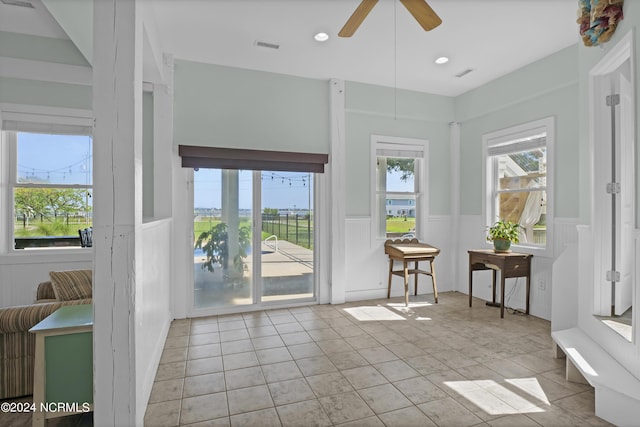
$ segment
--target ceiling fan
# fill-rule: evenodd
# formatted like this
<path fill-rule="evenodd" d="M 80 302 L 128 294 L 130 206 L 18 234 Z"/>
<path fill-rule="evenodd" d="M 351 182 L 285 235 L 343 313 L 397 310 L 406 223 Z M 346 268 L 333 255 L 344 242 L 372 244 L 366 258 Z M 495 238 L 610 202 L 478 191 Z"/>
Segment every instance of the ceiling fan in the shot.
<path fill-rule="evenodd" d="M 427 3 L 426 0 L 399 0 L 404 6 L 413 16 L 425 31 L 429 31 L 440 25 L 442 21 L 440 18 Z M 338 34 L 341 37 L 351 37 L 355 32 L 378 1 L 379 0 L 362 0 L 359 5 Z"/>

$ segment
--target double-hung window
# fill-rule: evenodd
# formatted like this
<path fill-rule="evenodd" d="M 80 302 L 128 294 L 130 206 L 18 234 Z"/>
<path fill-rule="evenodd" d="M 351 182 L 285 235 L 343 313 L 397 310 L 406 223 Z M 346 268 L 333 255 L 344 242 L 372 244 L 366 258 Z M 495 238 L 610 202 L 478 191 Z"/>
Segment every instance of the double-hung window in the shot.
<path fill-rule="evenodd" d="M 548 118 L 483 135 L 486 164 L 486 198 L 485 221 L 488 227 L 500 219 L 505 219 L 520 225 L 519 246 L 543 255 L 551 253 L 552 241 L 553 211 L 552 207 L 553 195 L 553 148 L 554 127 L 553 118 Z"/>
<path fill-rule="evenodd" d="M 92 138 L 90 125 L 83 125 L 7 120 L 4 114 L 2 124 L 2 149 L 6 156 L 4 179 L 8 185 L 4 186 L 6 193 L 2 195 L 9 209 L 2 214 L 7 219 L 5 228 L 10 239 L 9 248 L 19 250 L 25 249 L 81 246 L 79 231 L 92 227 Z"/>
<path fill-rule="evenodd" d="M 375 234 L 377 238 L 417 237 L 422 223 L 421 217 L 426 213 L 426 202 L 423 192 L 427 185 L 423 182 L 424 176 L 424 166 L 427 148 L 426 141 L 401 138 L 384 137 L 373 135 L 372 139 L 373 145 L 373 174 L 372 181 L 375 186 L 374 206 L 373 210 L 376 220 Z"/>

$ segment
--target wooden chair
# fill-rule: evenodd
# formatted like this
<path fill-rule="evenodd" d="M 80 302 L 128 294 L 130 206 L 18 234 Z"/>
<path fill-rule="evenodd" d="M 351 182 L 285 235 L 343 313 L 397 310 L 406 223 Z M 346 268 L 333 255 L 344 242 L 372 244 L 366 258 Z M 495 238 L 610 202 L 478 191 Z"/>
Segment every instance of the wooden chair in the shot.
<path fill-rule="evenodd" d="M 436 278 L 434 264 L 435 257 L 439 254 L 440 250 L 430 245 L 418 242 L 418 239 L 407 239 L 387 240 L 385 243 L 385 252 L 389 257 L 388 299 L 390 296 L 392 276 L 397 275 L 404 278 L 405 303 L 408 307 L 408 278 L 410 274 L 414 274 L 414 295 L 417 295 L 418 285 L 418 275 L 422 274 L 430 276 L 432 280 L 435 304 L 438 300 Z M 419 267 L 419 261 L 429 261 L 430 265 L 430 271 L 421 270 Z M 403 270 L 394 270 L 394 261 L 399 261 L 403 263 Z M 408 266 L 408 262 L 414 262 L 414 268 L 409 270 Z"/>

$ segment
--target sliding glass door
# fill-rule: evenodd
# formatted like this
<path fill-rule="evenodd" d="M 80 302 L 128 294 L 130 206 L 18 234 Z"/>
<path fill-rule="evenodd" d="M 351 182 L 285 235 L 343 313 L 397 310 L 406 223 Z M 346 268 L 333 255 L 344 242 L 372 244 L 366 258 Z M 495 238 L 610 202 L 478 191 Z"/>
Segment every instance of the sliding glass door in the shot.
<path fill-rule="evenodd" d="M 193 306 L 195 310 L 209 309 L 229 311 L 235 307 L 240 311 L 250 305 L 269 305 L 306 300 L 313 301 L 315 296 L 314 255 L 313 174 L 292 172 L 246 171 L 211 169 L 199 169 L 194 172 L 194 269 Z"/>

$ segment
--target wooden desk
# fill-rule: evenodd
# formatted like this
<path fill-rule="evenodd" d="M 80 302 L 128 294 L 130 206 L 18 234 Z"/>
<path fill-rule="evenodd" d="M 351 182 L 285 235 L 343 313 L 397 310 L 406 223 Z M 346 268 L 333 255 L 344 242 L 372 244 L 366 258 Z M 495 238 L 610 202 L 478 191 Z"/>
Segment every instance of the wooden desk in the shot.
<path fill-rule="evenodd" d="M 29 330 L 36 335 L 33 402 L 35 406 L 32 426 L 45 426 L 46 419 L 70 415 L 93 410 L 93 344 L 92 335 L 93 317 L 92 304 L 63 306 Z M 50 408 L 50 411 L 41 411 L 42 407 Z"/>
<path fill-rule="evenodd" d="M 392 276 L 395 274 L 404 278 L 405 303 L 408 307 L 408 275 L 413 273 L 415 278 L 414 295 L 417 295 L 418 281 L 418 275 L 423 274 L 431 276 L 433 287 L 435 304 L 438 302 L 436 279 L 434 265 L 434 260 L 440 251 L 439 249 L 427 244 L 421 243 L 416 239 L 406 239 L 402 240 L 387 240 L 385 243 L 385 252 L 389 257 L 388 299 L 390 296 Z M 429 261 L 430 265 L 430 271 L 418 269 L 420 261 Z M 399 261 L 403 263 L 403 270 L 393 270 L 394 261 Z M 409 270 L 408 266 L 408 262 L 414 262 L 414 268 Z"/>
<path fill-rule="evenodd" d="M 496 274 L 499 269 L 501 273 L 500 287 L 501 291 L 500 308 L 500 317 L 504 318 L 505 279 L 509 278 L 526 277 L 526 314 L 529 314 L 529 309 L 531 262 L 532 255 L 528 254 L 512 252 L 500 253 L 493 250 L 469 250 L 469 306 L 472 307 L 472 289 L 473 271 L 480 270 L 493 270 L 493 284 L 492 289 L 493 303 L 496 304 Z"/>

